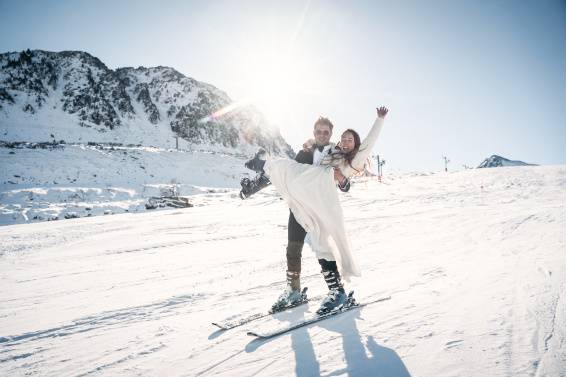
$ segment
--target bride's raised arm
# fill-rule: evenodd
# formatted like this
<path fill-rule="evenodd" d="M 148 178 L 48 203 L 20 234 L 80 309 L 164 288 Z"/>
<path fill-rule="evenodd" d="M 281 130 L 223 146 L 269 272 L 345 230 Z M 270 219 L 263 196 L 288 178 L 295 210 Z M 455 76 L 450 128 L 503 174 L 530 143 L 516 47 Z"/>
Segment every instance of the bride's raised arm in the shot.
<path fill-rule="evenodd" d="M 358 152 L 352 161 L 352 166 L 357 170 L 362 170 L 367 159 L 371 154 L 373 148 L 376 142 L 380 132 L 383 126 L 384 120 L 388 112 L 388 108 L 382 106 L 377 109 L 377 117 L 368 135 L 364 139 L 361 144 Z"/>

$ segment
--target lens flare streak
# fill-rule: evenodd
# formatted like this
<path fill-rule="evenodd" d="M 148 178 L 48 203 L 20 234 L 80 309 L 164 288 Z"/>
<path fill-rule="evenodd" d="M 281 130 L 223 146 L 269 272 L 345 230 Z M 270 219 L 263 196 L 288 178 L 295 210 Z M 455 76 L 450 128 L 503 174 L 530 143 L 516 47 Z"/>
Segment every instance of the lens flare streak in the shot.
<path fill-rule="evenodd" d="M 234 111 L 244 106 L 248 105 L 253 101 L 250 99 L 244 99 L 232 103 L 222 108 L 203 118 L 199 119 L 198 123 L 202 124 L 205 123 L 214 121 L 224 115 Z"/>

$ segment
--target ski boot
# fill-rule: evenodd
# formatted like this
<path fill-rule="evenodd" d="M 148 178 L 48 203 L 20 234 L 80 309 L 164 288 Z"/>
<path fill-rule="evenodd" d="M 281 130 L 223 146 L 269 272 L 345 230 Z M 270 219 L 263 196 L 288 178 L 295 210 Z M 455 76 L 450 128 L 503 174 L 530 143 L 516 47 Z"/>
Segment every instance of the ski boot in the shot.
<path fill-rule="evenodd" d="M 353 297 L 353 292 L 347 295 L 342 284 L 340 275 L 337 269 L 335 261 L 328 261 L 323 259 L 319 261 L 323 269 L 322 272 L 329 289 L 329 292 L 327 296 L 322 302 L 320 307 L 317 311 L 318 315 L 326 314 L 334 311 L 338 311 L 350 305 L 355 305 L 355 301 Z"/>
<path fill-rule="evenodd" d="M 271 308 L 270 313 L 278 312 L 301 304 L 308 301 L 306 294 L 307 288 L 305 287 L 301 292 L 300 285 L 300 272 L 287 271 L 286 280 L 287 278 L 287 285 L 283 293 L 278 297 L 277 301 L 273 304 Z"/>
<path fill-rule="evenodd" d="M 334 290 L 330 290 L 326 298 L 322 302 L 319 308 L 316 313 L 319 315 L 322 315 L 348 308 L 358 305 L 353 296 L 353 290 L 348 294 L 343 290 L 332 289 Z"/>
<path fill-rule="evenodd" d="M 287 286 L 284 292 L 279 296 L 277 300 L 272 306 L 269 312 L 274 313 L 282 311 L 286 309 L 294 307 L 302 304 L 308 301 L 306 293 L 307 289 L 305 286 L 302 291 L 298 289 L 293 289 L 289 286 Z"/>
<path fill-rule="evenodd" d="M 240 183 L 242 187 L 240 194 L 241 199 L 245 199 L 249 197 L 253 194 L 257 192 L 271 184 L 270 180 L 264 174 L 260 174 L 252 180 L 246 177 L 242 179 Z"/>
<path fill-rule="evenodd" d="M 261 148 L 260 148 L 253 158 L 245 163 L 245 167 L 258 173 L 264 173 L 264 172 L 263 168 L 265 164 L 265 160 L 267 153 L 265 149 Z"/>

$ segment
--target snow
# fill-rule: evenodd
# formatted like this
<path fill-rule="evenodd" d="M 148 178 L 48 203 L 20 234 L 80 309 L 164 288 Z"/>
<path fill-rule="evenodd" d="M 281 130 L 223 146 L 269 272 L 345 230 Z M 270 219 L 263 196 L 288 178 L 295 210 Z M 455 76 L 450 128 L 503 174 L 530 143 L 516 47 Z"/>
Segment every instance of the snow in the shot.
<path fill-rule="evenodd" d="M 108 211 L 115 213 L 146 211 L 145 204 L 150 197 L 159 196 L 162 190 L 175 186 L 180 195 L 191 196 L 192 205 L 205 205 L 211 192 L 232 192 L 236 197 L 240 178 L 249 172 L 243 167 L 245 157 L 234 152 L 227 154 L 220 149 L 204 145 L 197 146 L 210 150 L 192 149 L 179 150 L 137 146 L 125 146 L 66 144 L 47 149 L 17 148 L 0 148 L 0 225 L 60 219 L 71 213 L 80 217 L 101 215 Z"/>
<path fill-rule="evenodd" d="M 387 176 L 382 184 L 372 179 L 357 179 L 348 194 L 341 194 L 352 249 L 362 265 L 363 276 L 349 284 L 359 302 L 391 294 L 392 300 L 374 304 L 263 342 L 246 336 L 247 328 L 266 328 L 298 319 L 317 309 L 317 302 L 225 333 L 216 329 L 210 322 L 236 315 L 247 315 L 267 309 L 284 287 L 287 208 L 271 187 L 243 202 L 230 190 L 201 194 L 207 205 L 167 211 L 131 213 L 0 227 L 0 319 L 0 375 L 88 375 L 279 376 L 566 376 L 566 264 L 563 259 L 566 246 L 566 166 L 542 166 L 468 170 L 462 172 Z M 303 252 L 303 283 L 312 297 L 326 291 L 314 254 L 306 246 Z"/>

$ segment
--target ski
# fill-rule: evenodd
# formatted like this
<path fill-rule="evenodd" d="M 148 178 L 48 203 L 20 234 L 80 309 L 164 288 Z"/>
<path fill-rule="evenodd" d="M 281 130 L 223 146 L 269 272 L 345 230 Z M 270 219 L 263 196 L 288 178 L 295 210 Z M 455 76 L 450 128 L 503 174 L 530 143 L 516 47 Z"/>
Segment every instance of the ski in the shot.
<path fill-rule="evenodd" d="M 373 300 L 361 303 L 356 303 L 350 306 L 332 312 L 319 315 L 320 314 L 314 314 L 296 323 L 273 330 L 263 332 L 259 331 L 248 331 L 247 335 L 262 339 L 268 339 L 291 331 L 326 319 L 346 312 L 351 310 L 360 308 L 372 304 L 385 301 L 390 300 L 391 296 L 383 297 Z"/>
<path fill-rule="evenodd" d="M 270 310 L 266 312 L 255 313 L 242 318 L 236 319 L 229 319 L 221 321 L 216 322 L 212 322 L 213 325 L 223 330 L 227 330 L 244 325 L 253 321 L 270 316 L 274 314 L 286 311 L 286 310 L 301 306 L 309 302 L 308 298 L 299 303 L 281 308 L 275 311 Z M 306 295 L 307 287 L 302 290 L 302 295 Z M 312 298 L 312 299 L 316 300 L 321 298 L 324 296 L 317 296 Z"/>

